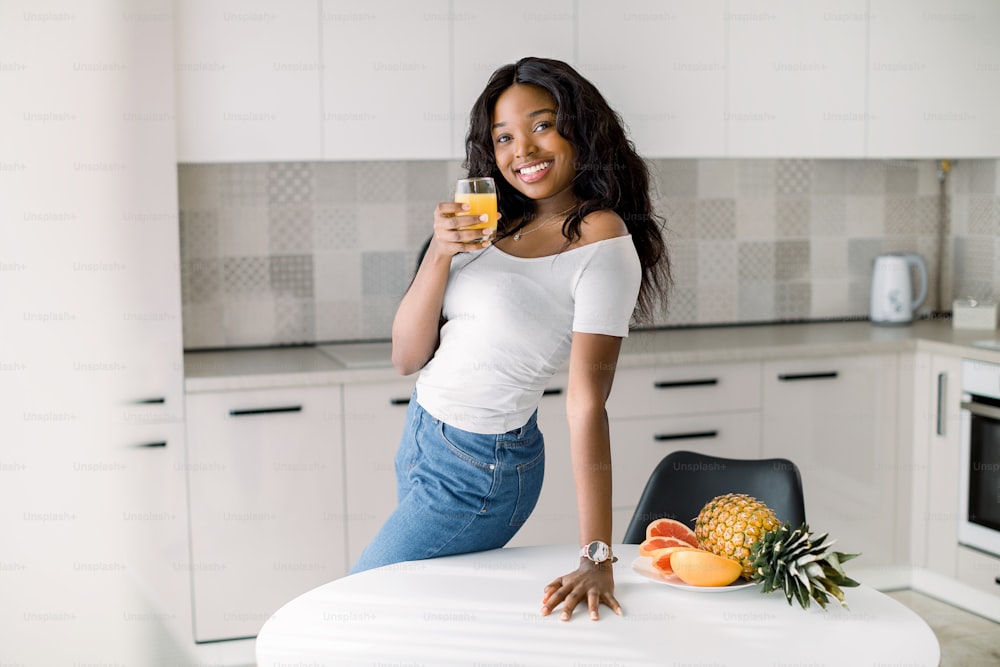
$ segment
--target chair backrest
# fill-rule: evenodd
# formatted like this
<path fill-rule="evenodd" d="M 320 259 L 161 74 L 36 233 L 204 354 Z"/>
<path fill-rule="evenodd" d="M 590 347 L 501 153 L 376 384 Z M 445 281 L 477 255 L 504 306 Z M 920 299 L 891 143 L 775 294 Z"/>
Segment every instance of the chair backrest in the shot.
<path fill-rule="evenodd" d="M 736 459 L 717 457 L 689 451 L 677 451 L 669 454 L 657 465 L 646 484 L 623 540 L 625 544 L 637 544 L 645 540 L 646 526 L 656 518 L 672 518 L 686 523 L 693 529 L 698 514 L 705 504 L 716 496 L 728 493 L 744 493 L 752 496 L 768 505 L 781 521 L 797 527 L 805 521 L 805 510 L 800 472 L 793 462 L 782 458 L 758 459 Z"/>

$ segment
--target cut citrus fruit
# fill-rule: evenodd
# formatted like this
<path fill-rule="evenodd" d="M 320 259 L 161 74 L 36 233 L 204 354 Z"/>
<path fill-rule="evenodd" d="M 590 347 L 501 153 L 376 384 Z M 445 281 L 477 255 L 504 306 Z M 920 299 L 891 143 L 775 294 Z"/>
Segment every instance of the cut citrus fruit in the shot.
<path fill-rule="evenodd" d="M 651 556 L 653 551 L 673 546 L 680 546 L 691 547 L 689 543 L 681 539 L 674 537 L 655 536 L 645 539 L 639 546 L 638 552 L 640 556 Z"/>
<path fill-rule="evenodd" d="M 664 575 L 669 575 L 673 573 L 671 561 L 673 555 L 680 551 L 697 550 L 689 546 L 671 546 L 653 551 L 650 555 L 653 568 Z"/>
<path fill-rule="evenodd" d="M 713 587 L 726 586 L 737 580 L 742 572 L 742 567 L 739 562 L 732 559 L 717 555 L 705 550 L 686 549 L 670 554 L 669 565 L 675 575 L 688 584 L 696 586 L 708 586 Z"/>
<path fill-rule="evenodd" d="M 698 547 L 698 540 L 693 530 L 684 523 L 670 518 L 660 518 L 654 520 L 647 526 L 646 533 L 646 538 L 659 537 L 673 537 L 682 540 L 693 547 Z"/>

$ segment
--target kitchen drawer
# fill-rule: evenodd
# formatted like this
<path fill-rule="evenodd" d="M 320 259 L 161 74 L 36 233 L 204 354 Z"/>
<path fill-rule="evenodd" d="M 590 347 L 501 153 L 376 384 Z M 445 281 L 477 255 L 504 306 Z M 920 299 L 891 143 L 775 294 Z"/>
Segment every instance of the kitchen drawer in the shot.
<path fill-rule="evenodd" d="M 958 548 L 958 579 L 964 583 L 986 593 L 993 595 L 1000 601 L 1000 558 L 995 557 L 961 545 Z"/>
<path fill-rule="evenodd" d="M 759 458 L 761 454 L 760 429 L 760 417 L 758 412 L 749 411 L 723 414 L 694 415 L 679 417 L 615 420 L 610 423 L 613 463 L 613 509 L 634 508 L 653 469 L 668 453 L 680 450 L 688 450 L 730 458 Z"/>
<path fill-rule="evenodd" d="M 607 406 L 609 418 L 645 417 L 724 412 L 743 410 L 759 410 L 761 405 L 761 368 L 759 363 L 746 363 L 692 365 L 642 369 L 619 369 Z"/>
<path fill-rule="evenodd" d="M 187 396 L 187 431 L 192 585 L 195 640 L 201 642 L 254 636 L 271 614 L 297 594 L 345 574 L 341 387 L 330 386 L 191 394 Z"/>

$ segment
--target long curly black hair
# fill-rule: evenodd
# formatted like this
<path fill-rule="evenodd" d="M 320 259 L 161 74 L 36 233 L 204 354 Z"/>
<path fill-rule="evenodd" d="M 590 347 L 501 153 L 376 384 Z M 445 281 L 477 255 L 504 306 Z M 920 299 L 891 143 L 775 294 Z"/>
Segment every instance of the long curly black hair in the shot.
<path fill-rule="evenodd" d="M 582 220 L 590 213 L 601 210 L 612 210 L 622 218 L 630 233 L 642 267 L 642 279 L 634 320 L 638 324 L 651 323 L 661 299 L 665 300 L 671 277 L 669 255 L 662 231 L 664 220 L 655 213 L 651 202 L 649 169 L 626 134 L 621 118 L 609 105 L 597 88 L 569 65 L 561 61 L 534 57 L 527 57 L 496 70 L 471 110 L 470 127 L 466 139 L 466 159 L 464 165 L 470 176 L 491 176 L 496 180 L 501 217 L 499 236 L 511 235 L 534 217 L 535 202 L 519 192 L 504 179 L 496 164 L 492 136 L 493 114 L 498 97 L 513 84 L 530 84 L 544 88 L 557 103 L 556 130 L 575 148 L 577 164 L 572 190 L 580 203 L 563 224 L 563 234 L 569 242 L 579 239 Z"/>

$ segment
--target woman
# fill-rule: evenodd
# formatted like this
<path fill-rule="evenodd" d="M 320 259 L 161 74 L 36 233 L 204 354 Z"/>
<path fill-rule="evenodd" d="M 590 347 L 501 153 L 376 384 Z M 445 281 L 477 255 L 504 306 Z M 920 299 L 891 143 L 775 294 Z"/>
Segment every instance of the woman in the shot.
<path fill-rule="evenodd" d="M 527 57 L 497 70 L 473 107 L 466 145 L 468 176 L 491 176 L 497 181 L 500 221 L 496 239 L 482 239 L 482 231 L 465 229 L 477 222 L 462 204 L 443 202 L 434 211 L 434 232 L 413 281 L 397 311 L 392 330 L 392 362 L 403 375 L 421 371 L 396 460 L 399 506 L 353 568 L 355 572 L 388 563 L 502 547 L 530 515 L 541 487 L 545 453 L 535 414 L 545 383 L 569 360 L 567 407 L 582 551 L 578 567 L 545 586 L 541 613 L 548 614 L 561 604 L 564 621 L 582 601 L 596 620 L 600 603 L 622 613 L 614 596 L 611 507 L 611 454 L 605 403 L 610 393 L 621 343 L 632 321 L 648 321 L 669 283 L 669 263 L 658 220 L 651 208 L 648 170 L 626 136 L 620 120 L 595 87 L 564 62 Z"/>

